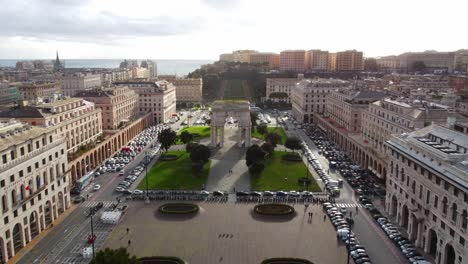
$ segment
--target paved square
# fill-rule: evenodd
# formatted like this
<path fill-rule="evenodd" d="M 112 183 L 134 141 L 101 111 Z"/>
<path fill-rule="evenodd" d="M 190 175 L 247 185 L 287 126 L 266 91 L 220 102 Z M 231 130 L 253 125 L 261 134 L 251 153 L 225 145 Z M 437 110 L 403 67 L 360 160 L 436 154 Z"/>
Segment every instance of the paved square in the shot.
<path fill-rule="evenodd" d="M 346 263 L 347 254 L 345 246 L 337 240 L 335 231 L 328 219 L 324 222 L 324 213 L 319 205 L 310 205 L 306 213 L 304 205 L 293 205 L 297 212 L 295 217 L 286 221 L 270 220 L 264 217 L 260 218 L 250 213 L 255 204 L 235 203 L 210 203 L 204 202 L 198 203 L 201 209 L 199 213 L 193 217 L 181 216 L 165 216 L 156 212 L 158 207 L 164 202 L 152 202 L 148 206 L 141 202 L 131 202 L 127 211 L 119 224 L 111 234 L 103 246 L 112 248 L 127 247 L 130 253 L 138 257 L 147 256 L 176 256 L 192 264 L 226 263 L 233 264 L 256 264 L 267 258 L 278 257 L 295 257 L 307 259 L 317 264 L 328 263 Z M 313 212 L 313 217 L 309 221 L 308 212 Z M 126 230 L 127 226 L 130 230 L 128 235 Z M 127 246 L 130 239 L 131 245 Z"/>

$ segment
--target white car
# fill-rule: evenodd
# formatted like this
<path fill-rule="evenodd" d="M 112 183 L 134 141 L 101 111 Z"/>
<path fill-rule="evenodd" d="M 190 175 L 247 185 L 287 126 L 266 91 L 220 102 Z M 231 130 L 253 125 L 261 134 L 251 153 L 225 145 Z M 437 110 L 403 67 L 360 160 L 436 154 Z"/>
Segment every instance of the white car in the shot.
<path fill-rule="evenodd" d="M 136 195 L 140 194 L 143 194 L 144 192 L 142 190 L 136 189 L 133 191 L 133 194 L 138 194 Z"/>
<path fill-rule="evenodd" d="M 100 190 L 101 186 L 100 184 L 95 184 L 93 188 L 93 191 L 96 191 Z"/>

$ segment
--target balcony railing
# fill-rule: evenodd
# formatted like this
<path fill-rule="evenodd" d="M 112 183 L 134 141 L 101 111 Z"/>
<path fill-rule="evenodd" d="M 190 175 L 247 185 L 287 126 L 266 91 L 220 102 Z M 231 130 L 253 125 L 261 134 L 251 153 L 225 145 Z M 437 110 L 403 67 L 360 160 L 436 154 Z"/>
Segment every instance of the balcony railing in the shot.
<path fill-rule="evenodd" d="M 38 155 L 43 153 L 63 143 L 64 141 L 63 139 L 59 139 L 55 141 L 55 142 L 47 144 L 47 145 L 39 149 L 34 150 L 22 156 L 20 156 L 14 160 L 9 162 L 6 164 L 0 165 L 0 172 L 6 171 L 6 170 L 19 164 L 25 161 L 33 158 Z"/>

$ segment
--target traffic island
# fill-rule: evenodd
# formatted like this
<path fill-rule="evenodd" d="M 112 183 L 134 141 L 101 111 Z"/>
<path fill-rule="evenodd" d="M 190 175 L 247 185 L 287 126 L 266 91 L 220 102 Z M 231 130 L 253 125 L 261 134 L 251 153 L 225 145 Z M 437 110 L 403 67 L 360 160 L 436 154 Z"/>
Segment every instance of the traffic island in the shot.
<path fill-rule="evenodd" d="M 295 209 L 293 207 L 286 204 L 259 204 L 254 207 L 254 212 L 257 214 L 267 216 L 287 216 L 292 215 L 295 213 Z"/>
<path fill-rule="evenodd" d="M 272 259 L 267 259 L 261 262 L 261 264 L 313 264 L 313 262 L 308 261 L 308 260 L 296 258 L 270 258 Z"/>
<path fill-rule="evenodd" d="M 194 214 L 198 212 L 199 210 L 199 206 L 195 204 L 187 203 L 168 203 L 170 204 L 165 204 L 159 207 L 158 211 L 163 214 L 183 215 L 190 214 Z"/>

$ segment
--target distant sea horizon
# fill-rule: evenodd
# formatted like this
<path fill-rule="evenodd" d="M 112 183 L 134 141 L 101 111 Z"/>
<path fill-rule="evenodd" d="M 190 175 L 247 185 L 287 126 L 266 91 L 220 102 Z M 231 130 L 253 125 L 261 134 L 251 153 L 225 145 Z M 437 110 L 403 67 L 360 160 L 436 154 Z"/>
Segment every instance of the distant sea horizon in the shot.
<path fill-rule="evenodd" d="M 176 75 L 180 76 L 185 75 L 197 69 L 202 65 L 212 63 L 215 61 L 213 60 L 188 60 L 164 59 L 166 60 L 150 59 L 157 63 L 158 69 L 158 74 L 166 75 L 167 74 Z M 109 68 L 107 69 L 119 68 L 120 63 L 125 59 L 62 59 L 61 61 L 65 63 L 65 68 Z M 0 67 L 15 67 L 17 61 L 28 61 L 29 59 L 0 59 Z M 52 60 L 50 59 L 39 59 L 42 60 Z M 140 62 L 142 59 L 136 59 Z M 36 59 L 30 59 L 32 60 L 38 60 Z"/>

